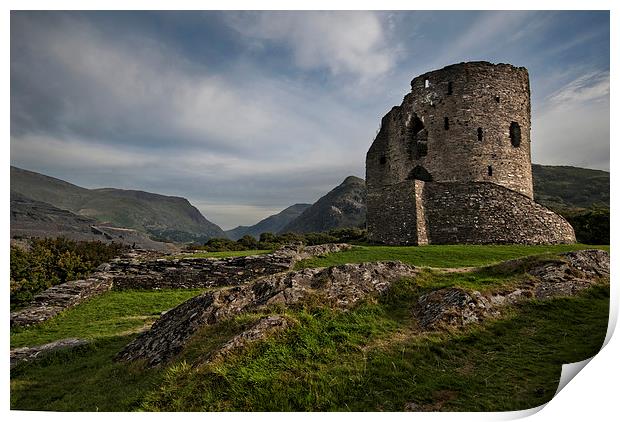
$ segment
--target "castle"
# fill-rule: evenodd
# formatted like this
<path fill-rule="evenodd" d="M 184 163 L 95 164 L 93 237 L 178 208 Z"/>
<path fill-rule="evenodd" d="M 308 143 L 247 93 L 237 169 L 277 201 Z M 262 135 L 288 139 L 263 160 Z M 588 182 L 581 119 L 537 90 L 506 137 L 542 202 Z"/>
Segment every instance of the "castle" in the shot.
<path fill-rule="evenodd" d="M 368 240 L 393 245 L 454 244 L 462 243 L 483 244 L 546 244 L 575 242 L 574 230 L 565 219 L 535 202 L 533 196 L 530 148 L 530 90 L 527 68 L 484 62 L 467 62 L 453 65 L 415 77 L 411 83 L 411 92 L 405 96 L 401 105 L 393 107 L 382 119 L 380 129 L 366 156 L 367 209 Z"/>

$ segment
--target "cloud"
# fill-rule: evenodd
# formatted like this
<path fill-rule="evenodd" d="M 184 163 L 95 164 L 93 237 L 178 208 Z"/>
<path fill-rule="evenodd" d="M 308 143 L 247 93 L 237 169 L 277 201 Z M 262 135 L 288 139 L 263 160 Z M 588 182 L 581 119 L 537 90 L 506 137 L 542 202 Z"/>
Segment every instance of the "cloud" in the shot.
<path fill-rule="evenodd" d="M 573 108 L 577 105 L 581 105 L 590 102 L 602 102 L 609 101 L 610 86 L 609 71 L 596 71 L 587 73 L 575 79 L 547 97 L 548 103 L 553 107 Z"/>
<path fill-rule="evenodd" d="M 247 38 L 267 41 L 286 46 L 291 52 L 295 65 L 304 70 L 326 69 L 333 75 L 353 76 L 364 80 L 374 78 L 387 72 L 395 65 L 397 57 L 397 47 L 389 45 L 386 30 L 389 26 L 389 19 L 384 23 L 375 12 L 319 12 L 300 13 L 275 12 L 267 13 L 242 13 L 229 16 L 229 23 Z"/>
<path fill-rule="evenodd" d="M 532 128 L 532 156 L 534 161 L 543 164 L 565 165 L 569 164 L 584 167 L 609 170 L 610 109 L 609 96 L 609 71 L 591 71 L 577 77 L 548 96 L 540 107 L 539 112 L 533 115 Z"/>

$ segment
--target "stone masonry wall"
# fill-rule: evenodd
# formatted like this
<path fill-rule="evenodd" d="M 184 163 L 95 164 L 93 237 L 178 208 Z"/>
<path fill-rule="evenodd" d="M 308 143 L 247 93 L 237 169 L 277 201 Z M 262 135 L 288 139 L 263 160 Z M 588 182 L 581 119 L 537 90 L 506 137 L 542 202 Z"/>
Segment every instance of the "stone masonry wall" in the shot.
<path fill-rule="evenodd" d="M 405 96 L 401 105 L 394 107 L 383 117 L 380 129 L 366 156 L 367 212 L 368 239 L 372 241 L 389 244 L 464 243 L 566 243 L 575 241 L 572 227 L 561 217 L 534 203 L 530 151 L 530 89 L 527 69 L 506 64 L 494 64 L 486 62 L 470 62 L 453 65 L 418 76 L 411 83 L 411 92 Z M 444 190 L 452 187 L 457 190 L 452 193 Z"/>
<path fill-rule="evenodd" d="M 433 244 L 453 244 L 460 243 L 483 244 L 542 244 L 575 243 L 574 230 L 565 219 L 523 195 L 492 183 L 476 182 L 478 183 L 426 183 L 424 189 L 424 199 L 428 228 L 429 242 Z"/>
<path fill-rule="evenodd" d="M 472 62 L 453 65 L 415 77 L 411 84 L 412 90 L 405 97 L 401 105 L 393 108 L 382 120 L 381 128 L 367 155 L 367 182 L 369 190 L 382 186 L 396 184 L 408 179 L 447 182 L 488 181 L 499 184 L 533 198 L 530 150 L 530 93 L 528 72 L 525 68 L 504 64 L 493 64 L 485 62 Z M 510 131 L 511 125 L 518 125 L 519 142 L 512 142 L 517 130 Z"/>
<path fill-rule="evenodd" d="M 10 313 L 11 326 L 27 326 L 37 324 L 52 318 L 61 312 L 113 288 L 122 289 L 203 288 L 239 285 L 259 277 L 288 271 L 300 260 L 335 252 L 352 248 L 347 244 L 329 244 L 305 247 L 300 244 L 284 247 L 270 254 L 220 259 L 208 258 L 194 258 L 166 259 L 159 253 L 136 250 L 99 267 L 88 279 L 71 281 L 52 287 L 36 295 L 33 301 L 26 308 Z"/>

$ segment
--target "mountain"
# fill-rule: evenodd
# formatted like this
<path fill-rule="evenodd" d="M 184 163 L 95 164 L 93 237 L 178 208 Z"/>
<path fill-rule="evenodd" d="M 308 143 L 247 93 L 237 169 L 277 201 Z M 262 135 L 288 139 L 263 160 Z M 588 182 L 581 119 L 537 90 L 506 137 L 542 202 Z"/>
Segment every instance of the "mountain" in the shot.
<path fill-rule="evenodd" d="M 246 235 L 250 235 L 257 239 L 259 239 L 261 233 L 267 232 L 274 233 L 274 234 L 279 232 L 290 222 L 303 213 L 312 204 L 294 204 L 277 214 L 267 217 L 256 224 L 252 226 L 239 226 L 225 232 L 228 237 L 233 240 L 237 240 Z"/>
<path fill-rule="evenodd" d="M 32 200 L 49 204 L 62 210 L 67 210 L 80 216 L 88 217 L 109 225 L 133 229 L 157 238 L 178 242 L 203 241 L 215 237 L 226 237 L 220 227 L 209 221 L 193 206 L 185 198 L 161 195 L 142 191 L 107 188 L 99 189 L 86 189 L 58 179 L 11 166 L 11 191 Z"/>
<path fill-rule="evenodd" d="M 610 206 L 610 172 L 567 166 L 549 166 L 532 164 L 532 168 L 535 200 L 541 204 L 553 209 L 580 208 L 587 208 L 597 204 L 606 206 Z"/>
<path fill-rule="evenodd" d="M 532 168 L 535 200 L 541 204 L 553 209 L 560 210 L 575 208 L 588 208 L 594 205 L 610 206 L 610 172 L 567 166 L 552 166 L 533 164 Z M 284 227 L 280 232 L 317 232 L 339 227 L 364 226 L 365 222 L 365 200 L 366 192 L 364 180 L 351 175 L 340 185 L 323 197 L 299 216 Z"/>
<path fill-rule="evenodd" d="M 366 218 L 366 204 L 365 206 L 366 193 L 365 180 L 354 176 L 349 176 L 338 186 L 328 193 L 307 209 L 299 216 L 282 228 L 281 233 L 290 232 L 296 232 L 300 233 L 325 231 L 336 228 L 364 226 Z"/>
<path fill-rule="evenodd" d="M 61 209 L 47 203 L 33 200 L 15 192 L 11 192 L 10 205 L 10 231 L 11 239 L 23 237 L 58 237 L 62 236 L 77 241 L 91 241 L 98 240 L 106 243 L 115 242 L 147 249 L 151 249 L 163 251 L 174 251 L 178 248 L 172 244 L 154 241 L 136 230 L 99 225 L 95 219 L 78 215 L 66 210 Z"/>

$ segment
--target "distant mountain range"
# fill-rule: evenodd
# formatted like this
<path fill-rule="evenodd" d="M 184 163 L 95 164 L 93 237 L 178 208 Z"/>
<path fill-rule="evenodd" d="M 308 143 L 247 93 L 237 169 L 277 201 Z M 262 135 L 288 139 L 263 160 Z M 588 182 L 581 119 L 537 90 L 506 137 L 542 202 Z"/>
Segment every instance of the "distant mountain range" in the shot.
<path fill-rule="evenodd" d="M 225 232 L 218 226 L 210 222 L 184 198 L 167 196 L 139 191 L 115 189 L 87 189 L 38 173 L 11 167 L 11 231 L 36 232 L 51 227 L 60 232 L 74 231 L 85 234 L 93 231 L 92 226 L 98 227 L 110 236 L 119 235 L 130 236 L 129 232 L 114 232 L 113 226 L 135 230 L 136 240 L 143 232 L 153 238 L 179 242 L 202 242 L 215 237 L 228 237 L 235 240 L 247 235 L 257 238 L 264 232 L 278 233 L 293 232 L 301 233 L 326 231 L 331 229 L 347 227 L 364 227 L 366 216 L 366 192 L 364 179 L 350 175 L 340 184 L 313 204 L 296 204 L 251 226 L 240 226 Z M 558 211 L 577 208 L 587 208 L 594 205 L 609 206 L 610 196 L 610 177 L 608 172 L 567 166 L 554 166 L 532 165 L 535 200 L 543 205 Z"/>
<path fill-rule="evenodd" d="M 365 225 L 366 215 L 366 189 L 364 179 L 353 176 L 349 176 L 338 186 L 322 197 L 310 207 L 306 209 L 303 213 L 283 227 L 281 232 L 296 232 L 300 233 L 325 231 L 336 228 L 345 227 L 359 227 Z"/>
<path fill-rule="evenodd" d="M 535 200 L 541 204 L 558 211 L 579 208 L 588 208 L 594 205 L 609 206 L 610 196 L 610 172 L 567 166 L 549 166 L 532 164 Z M 284 226 L 279 231 L 271 230 L 272 233 L 298 232 L 316 232 L 345 227 L 363 227 L 365 223 L 366 210 L 365 201 L 366 192 L 364 180 L 351 175 L 341 184 Z M 251 234 L 257 238 L 262 232 L 257 225 L 249 227 L 245 234 Z M 243 237 L 235 233 L 233 239 Z"/>
<path fill-rule="evenodd" d="M 187 242 L 191 241 L 202 242 L 214 237 L 225 237 L 223 230 L 215 224 L 209 221 L 185 198 L 161 195 L 142 191 L 107 188 L 99 189 L 86 189 L 58 179 L 11 166 L 10 184 L 12 194 L 19 194 L 23 198 L 48 204 L 61 210 L 66 210 L 78 216 L 92 218 L 100 224 L 138 230 L 154 238 L 168 241 Z"/>
<path fill-rule="evenodd" d="M 239 226 L 225 232 L 228 237 L 233 240 L 237 240 L 246 235 L 250 235 L 258 239 L 261 233 L 267 232 L 274 233 L 279 233 L 285 226 L 303 213 L 312 204 L 294 204 L 279 213 L 266 218 L 252 226 Z"/>

